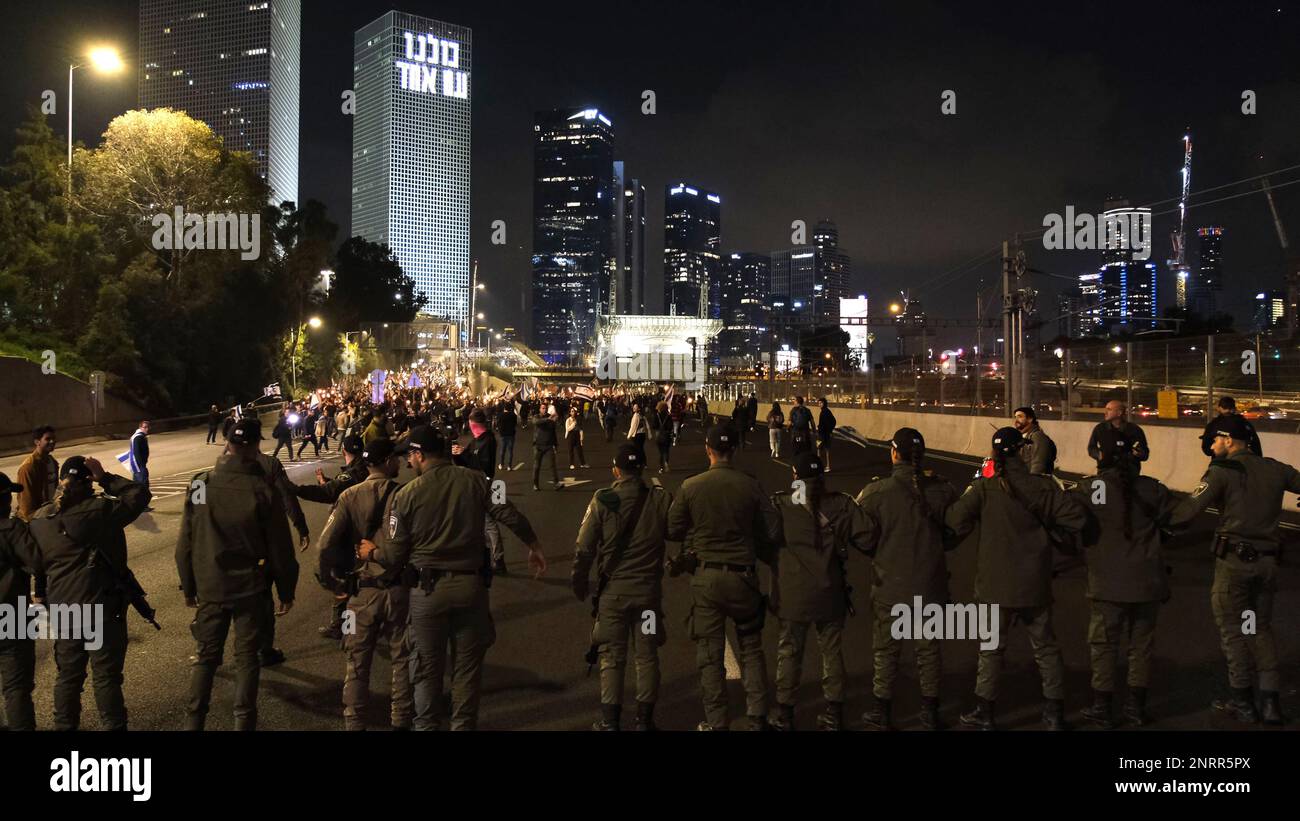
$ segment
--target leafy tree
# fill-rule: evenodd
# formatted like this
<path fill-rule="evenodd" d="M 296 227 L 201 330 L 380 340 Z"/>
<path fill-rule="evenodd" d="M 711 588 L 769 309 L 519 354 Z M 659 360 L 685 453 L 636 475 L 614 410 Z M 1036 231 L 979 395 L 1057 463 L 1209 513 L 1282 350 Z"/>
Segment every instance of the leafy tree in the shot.
<path fill-rule="evenodd" d="M 362 322 L 411 322 L 427 303 L 427 296 L 417 293 L 414 280 L 405 273 L 387 245 L 372 243 L 360 237 L 352 237 L 344 243 L 337 253 L 334 267 L 335 277 L 325 309 L 331 321 L 342 331 L 359 330 Z"/>
<path fill-rule="evenodd" d="M 259 214 L 270 191 L 248 153 L 226 151 L 221 140 L 207 125 L 181 112 L 163 108 L 148 111 L 132 110 L 111 121 L 98 149 L 77 151 L 73 163 L 79 178 L 74 185 L 74 205 L 98 219 L 108 235 L 120 241 L 151 246 L 158 227 L 153 222 L 155 215 L 173 216 L 178 206 L 186 216 L 213 213 Z M 165 279 L 170 283 L 180 282 L 183 268 L 194 253 L 193 249 L 158 250 L 166 266 Z"/>

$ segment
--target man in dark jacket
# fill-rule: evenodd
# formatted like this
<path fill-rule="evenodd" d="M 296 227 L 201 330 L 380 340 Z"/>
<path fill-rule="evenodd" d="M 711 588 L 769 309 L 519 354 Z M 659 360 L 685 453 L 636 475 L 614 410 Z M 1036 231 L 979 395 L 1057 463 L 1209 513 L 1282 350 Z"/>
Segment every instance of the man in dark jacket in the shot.
<path fill-rule="evenodd" d="M 507 400 L 496 415 L 495 423 L 497 432 L 499 436 L 499 455 L 497 468 L 509 471 L 514 469 L 513 460 L 513 451 L 518 423 L 518 417 L 512 405 Z"/>
<path fill-rule="evenodd" d="M 74 456 L 65 461 L 60 473 L 60 484 L 54 500 L 43 506 L 30 521 L 31 532 L 40 549 L 40 568 L 33 568 L 47 577 L 47 603 L 52 609 L 58 605 L 102 605 L 99 648 L 90 651 L 80 638 L 62 638 L 55 640 L 54 653 L 58 670 L 54 691 L 54 729 L 75 731 L 80 727 L 81 697 L 88 664 L 93 672 L 93 687 L 103 729 L 124 730 L 127 725 L 127 712 L 122 691 L 123 670 L 127 647 L 126 611 L 130 603 L 120 589 L 127 572 L 127 549 L 124 529 L 147 509 L 151 494 L 144 485 L 106 472 L 95 458 Z M 93 483 L 99 483 L 104 495 L 96 494 Z"/>
<path fill-rule="evenodd" d="M 1104 406 L 1104 420 L 1096 425 L 1089 439 L 1088 454 L 1094 460 L 1100 458 L 1101 452 L 1098 443 L 1098 436 L 1105 427 L 1109 426 L 1127 442 L 1133 443 L 1132 457 L 1140 470 L 1140 463 L 1146 461 L 1150 455 L 1145 434 L 1140 426 L 1128 421 L 1126 417 L 1127 407 L 1123 401 L 1111 400 Z"/>
<path fill-rule="evenodd" d="M 1250 422 L 1238 414 L 1235 399 L 1229 396 L 1222 396 L 1217 403 L 1218 417 L 1208 421 L 1201 437 L 1201 448 L 1204 455 L 1213 458 L 1212 448 L 1217 430 L 1224 416 L 1239 416 L 1249 434 L 1248 449 L 1257 456 L 1262 456 L 1262 447 L 1257 433 Z"/>
<path fill-rule="evenodd" d="M 216 404 L 212 404 L 208 416 L 208 432 L 205 444 L 209 444 L 216 443 L 216 431 L 221 424 L 222 416 Z"/>
<path fill-rule="evenodd" d="M 279 506 L 274 487 L 267 482 L 259 458 L 260 427 L 251 420 L 240 420 L 232 431 L 225 457 L 213 469 L 194 475 L 186 502 L 175 554 L 185 606 L 197 609 L 191 629 L 197 641 L 196 660 L 192 667 L 186 729 L 203 730 L 216 671 L 222 663 L 225 642 L 233 621 L 236 635 L 235 717 L 237 730 L 254 730 L 257 716 L 256 702 L 261 666 L 259 655 L 276 615 L 287 614 L 293 602 L 299 572 L 287 523 Z M 272 584 L 281 602 L 274 610 L 271 594 Z"/>
<path fill-rule="evenodd" d="M 542 463 L 543 459 L 549 459 L 554 489 L 559 490 L 562 486 L 559 479 L 556 463 L 556 450 L 558 442 L 556 428 L 557 420 L 555 415 L 543 415 L 540 411 L 534 422 L 533 450 L 534 454 L 533 483 L 533 490 L 539 490 L 539 482 Z"/>
<path fill-rule="evenodd" d="M 818 453 L 824 465 L 824 473 L 829 473 L 831 469 L 830 453 L 833 436 L 837 421 L 833 413 L 829 408 L 827 400 L 823 397 L 819 400 L 820 408 L 818 420 Z"/>

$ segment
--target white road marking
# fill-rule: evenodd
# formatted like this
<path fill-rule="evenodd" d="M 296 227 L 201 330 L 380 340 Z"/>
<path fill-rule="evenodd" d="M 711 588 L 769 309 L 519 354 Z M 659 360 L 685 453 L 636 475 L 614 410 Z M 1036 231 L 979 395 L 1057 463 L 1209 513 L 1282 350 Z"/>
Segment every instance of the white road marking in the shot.
<path fill-rule="evenodd" d="M 741 672 L 736 652 L 733 647 L 733 640 L 729 634 L 727 634 L 724 650 L 724 666 L 727 680 L 737 680 L 741 679 Z"/>

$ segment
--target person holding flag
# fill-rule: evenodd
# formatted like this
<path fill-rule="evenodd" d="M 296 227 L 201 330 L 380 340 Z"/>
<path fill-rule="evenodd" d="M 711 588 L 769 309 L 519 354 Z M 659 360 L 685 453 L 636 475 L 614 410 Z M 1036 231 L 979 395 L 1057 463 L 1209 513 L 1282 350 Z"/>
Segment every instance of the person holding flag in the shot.
<path fill-rule="evenodd" d="M 150 424 L 148 420 L 143 420 L 135 433 L 131 436 L 128 451 L 118 456 L 118 461 L 128 467 L 132 474 L 133 481 L 144 486 L 146 490 L 149 488 L 148 463 L 149 454 L 148 439 Z M 143 511 L 148 512 L 153 510 L 152 506 L 146 506 Z"/>

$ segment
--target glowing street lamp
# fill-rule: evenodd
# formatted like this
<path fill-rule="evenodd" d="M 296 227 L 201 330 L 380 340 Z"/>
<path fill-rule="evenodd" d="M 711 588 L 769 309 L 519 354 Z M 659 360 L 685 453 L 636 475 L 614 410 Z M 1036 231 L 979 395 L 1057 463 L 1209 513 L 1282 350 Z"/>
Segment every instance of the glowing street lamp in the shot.
<path fill-rule="evenodd" d="M 125 65 L 116 49 L 110 46 L 97 46 L 90 49 L 82 58 L 86 62 L 70 62 L 68 73 L 68 98 L 67 102 L 68 116 L 67 151 L 67 194 L 70 202 L 72 190 L 73 111 L 73 73 L 77 69 L 88 65 L 100 74 L 117 74 L 124 70 Z"/>
<path fill-rule="evenodd" d="M 319 329 L 323 324 L 322 318 L 315 316 L 308 319 L 308 324 L 311 328 L 315 329 Z"/>

